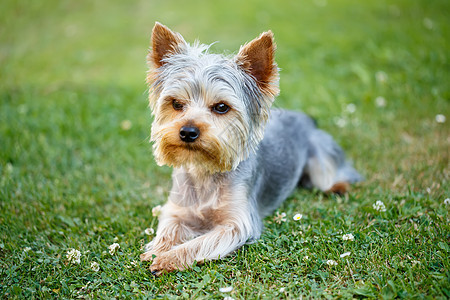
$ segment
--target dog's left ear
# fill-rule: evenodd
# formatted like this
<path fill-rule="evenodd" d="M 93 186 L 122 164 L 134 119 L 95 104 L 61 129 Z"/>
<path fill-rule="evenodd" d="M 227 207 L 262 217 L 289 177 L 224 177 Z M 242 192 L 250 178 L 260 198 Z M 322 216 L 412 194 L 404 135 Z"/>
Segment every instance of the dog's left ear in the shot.
<path fill-rule="evenodd" d="M 152 33 L 152 49 L 148 57 L 148 61 L 152 63 L 154 67 L 158 68 L 165 64 L 164 58 L 177 53 L 181 53 L 186 46 L 186 43 L 183 38 L 180 34 L 172 31 L 167 27 L 158 22 L 156 22 L 153 28 Z"/>
<path fill-rule="evenodd" d="M 240 50 L 235 59 L 239 66 L 255 78 L 258 85 L 262 90 L 264 92 L 275 96 L 278 92 L 278 68 L 276 63 L 274 60 L 274 55 L 276 48 L 272 31 L 268 31 L 263 33 L 257 38 L 245 45 L 241 46 Z"/>

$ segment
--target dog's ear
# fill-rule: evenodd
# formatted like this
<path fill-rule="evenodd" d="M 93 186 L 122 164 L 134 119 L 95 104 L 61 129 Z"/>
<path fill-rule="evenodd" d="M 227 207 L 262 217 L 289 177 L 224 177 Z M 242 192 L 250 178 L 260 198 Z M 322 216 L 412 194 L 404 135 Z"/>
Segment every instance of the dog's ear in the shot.
<path fill-rule="evenodd" d="M 263 33 L 257 38 L 241 47 L 240 50 L 235 59 L 239 66 L 254 77 L 258 85 L 263 91 L 273 95 L 278 94 L 278 68 L 276 63 L 274 60 L 274 55 L 276 48 L 272 31 L 268 31 Z"/>
<path fill-rule="evenodd" d="M 183 38 L 180 34 L 172 31 L 167 27 L 158 22 L 156 22 L 153 28 L 151 42 L 152 40 L 152 48 L 150 52 L 148 57 L 148 61 L 152 63 L 154 67 L 158 68 L 166 63 L 163 59 L 173 54 L 180 53 L 185 49 L 186 43 Z"/>

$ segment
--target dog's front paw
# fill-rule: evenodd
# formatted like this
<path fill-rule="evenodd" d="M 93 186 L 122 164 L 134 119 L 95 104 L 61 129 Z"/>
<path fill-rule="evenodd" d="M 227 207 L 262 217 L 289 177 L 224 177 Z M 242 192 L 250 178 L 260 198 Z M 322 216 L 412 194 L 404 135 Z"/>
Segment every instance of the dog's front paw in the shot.
<path fill-rule="evenodd" d="M 145 244 L 144 248 L 144 252 L 148 252 L 152 250 L 154 245 L 154 241 L 152 239 L 152 241 L 146 244 Z"/>
<path fill-rule="evenodd" d="M 140 260 L 143 261 L 152 261 L 157 254 L 156 252 L 149 250 L 151 251 L 148 251 L 140 255 Z"/>
<path fill-rule="evenodd" d="M 151 271 L 153 275 L 158 276 L 164 273 L 167 273 L 175 271 L 180 271 L 184 270 L 190 266 L 194 262 L 190 263 L 186 257 L 182 261 L 175 255 L 175 251 L 169 251 L 171 252 L 164 253 L 157 256 L 153 259 L 153 263 L 150 267 L 150 271 Z"/>

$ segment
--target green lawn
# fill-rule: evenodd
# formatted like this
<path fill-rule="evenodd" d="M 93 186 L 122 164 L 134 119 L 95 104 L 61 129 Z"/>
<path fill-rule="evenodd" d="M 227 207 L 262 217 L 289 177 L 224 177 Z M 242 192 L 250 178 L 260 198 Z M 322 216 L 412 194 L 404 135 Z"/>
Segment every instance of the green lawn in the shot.
<path fill-rule="evenodd" d="M 117 297 L 246 299 L 362 297 L 377 298 L 450 298 L 450 202 L 449 180 L 450 108 L 450 2 L 434 0 L 363 1 L 349 0 L 270 1 L 105 1 L 5 1 L 0 3 L 0 298 L 77 298 Z M 153 160 L 149 138 L 151 118 L 147 105 L 145 79 L 145 60 L 152 26 L 157 20 L 180 32 L 191 42 L 198 38 L 205 43 L 219 41 L 212 50 L 233 52 L 264 30 L 272 29 L 278 46 L 277 59 L 281 72 L 281 93 L 275 106 L 306 111 L 317 119 L 320 126 L 334 135 L 366 179 L 347 195 L 327 197 L 315 191 L 298 190 L 277 212 L 286 212 L 286 221 L 277 223 L 272 215 L 265 220 L 266 229 L 259 243 L 245 246 L 230 257 L 185 271 L 154 278 L 148 270 L 149 264 L 138 262 L 142 245 L 152 238 L 143 232 L 158 225 L 150 210 L 166 200 L 170 184 L 170 169 L 157 167 Z M 81 251 L 80 264 L 69 262 L 67 254 L 72 248 Z M 121 248 L 112 256 L 107 247 L 117 242 Z M 384 203 L 386 211 L 377 211 L 373 206 L 378 200 Z M 343 240 L 343 234 L 353 234 L 354 240 Z M 300 221 L 292 220 L 296 213 L 304 214 Z M 91 269 L 91 262 L 99 263 L 99 271 Z M 231 285 L 230 293 L 218 290 Z"/>

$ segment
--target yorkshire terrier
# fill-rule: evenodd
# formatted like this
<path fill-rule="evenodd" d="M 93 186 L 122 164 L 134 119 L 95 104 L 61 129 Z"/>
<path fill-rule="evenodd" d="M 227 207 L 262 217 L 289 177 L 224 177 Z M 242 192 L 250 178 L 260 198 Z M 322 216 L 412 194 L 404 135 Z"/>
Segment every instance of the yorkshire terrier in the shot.
<path fill-rule="evenodd" d="M 173 185 L 167 202 L 162 208 L 155 239 L 145 246 L 145 252 L 141 256 L 141 261 L 152 261 L 150 269 L 155 275 L 176 270 L 183 270 L 195 263 L 222 258 L 247 243 L 257 240 L 261 235 L 263 218 L 272 213 L 294 190 L 298 185 L 327 192 L 345 193 L 351 183 L 361 180 L 361 175 L 346 161 L 343 151 L 329 135 L 316 127 L 314 120 L 302 113 L 270 108 L 279 91 L 278 67 L 274 60 L 275 45 L 272 32 L 268 31 L 241 47 L 237 55 L 231 57 L 209 53 L 209 47 L 198 43 L 188 44 L 179 33 L 174 32 L 157 22 L 152 30 L 152 47 L 148 56 L 149 70 L 147 80 L 150 87 L 149 100 L 154 119 L 151 131 L 155 159 L 159 165 L 173 166 Z"/>

